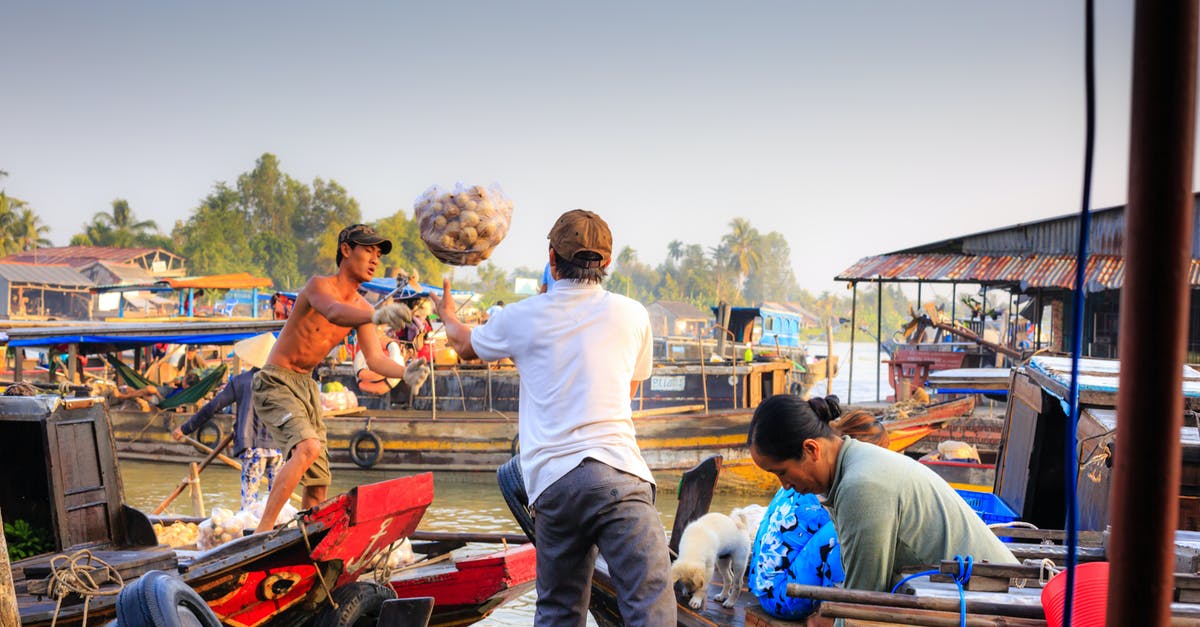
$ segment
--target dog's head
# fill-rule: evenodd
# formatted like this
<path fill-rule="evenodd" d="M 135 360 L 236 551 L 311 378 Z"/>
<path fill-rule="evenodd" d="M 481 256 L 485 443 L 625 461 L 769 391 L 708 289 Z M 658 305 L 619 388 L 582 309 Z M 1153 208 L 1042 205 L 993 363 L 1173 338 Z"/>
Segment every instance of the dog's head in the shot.
<path fill-rule="evenodd" d="M 682 589 L 682 594 L 689 596 L 699 591 L 703 593 L 707 588 L 707 582 L 708 574 L 702 565 L 684 561 L 677 561 L 671 566 L 672 581 L 679 584 Z"/>

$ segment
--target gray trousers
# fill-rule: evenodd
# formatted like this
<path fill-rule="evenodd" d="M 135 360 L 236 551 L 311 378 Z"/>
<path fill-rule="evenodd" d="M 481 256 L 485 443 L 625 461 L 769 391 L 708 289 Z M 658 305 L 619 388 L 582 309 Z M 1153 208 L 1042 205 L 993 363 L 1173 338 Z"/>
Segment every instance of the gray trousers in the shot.
<path fill-rule="evenodd" d="M 587 459 L 544 491 L 534 505 L 537 564 L 537 598 L 535 626 L 585 626 L 591 591 L 591 580 L 597 553 L 603 555 L 618 593 L 619 607 L 626 626 L 666 627 L 676 625 L 676 603 L 670 573 L 670 559 L 663 526 L 655 507 L 653 486 L 644 480 L 591 459 Z"/>

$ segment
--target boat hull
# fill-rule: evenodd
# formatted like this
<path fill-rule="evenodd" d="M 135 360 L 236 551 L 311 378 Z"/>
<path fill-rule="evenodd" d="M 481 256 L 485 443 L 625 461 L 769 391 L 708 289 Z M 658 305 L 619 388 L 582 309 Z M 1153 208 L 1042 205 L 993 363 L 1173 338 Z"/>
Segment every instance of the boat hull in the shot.
<path fill-rule="evenodd" d="M 517 415 L 471 412 L 439 412 L 435 418 L 428 412 L 400 410 L 373 410 L 359 414 L 326 417 L 327 443 L 332 466 L 341 469 L 361 468 L 351 456 L 350 445 L 359 432 L 368 430 L 379 438 L 382 447 L 372 469 L 410 472 L 441 471 L 493 473 L 519 450 Z M 745 442 L 753 411 L 743 409 L 644 416 L 635 416 L 634 423 L 641 452 L 654 474 L 660 490 L 673 490 L 682 472 L 714 454 L 725 458 L 722 492 L 770 493 L 779 487 L 776 478 L 753 465 Z M 112 419 L 118 454 L 123 458 L 187 463 L 202 457 L 191 445 L 174 441 L 169 432 L 188 418 L 187 414 L 154 414 L 146 412 L 113 411 Z M 224 434 L 234 426 L 232 416 L 219 415 L 213 420 Z M 201 439 L 212 443 L 216 434 L 210 431 Z"/>

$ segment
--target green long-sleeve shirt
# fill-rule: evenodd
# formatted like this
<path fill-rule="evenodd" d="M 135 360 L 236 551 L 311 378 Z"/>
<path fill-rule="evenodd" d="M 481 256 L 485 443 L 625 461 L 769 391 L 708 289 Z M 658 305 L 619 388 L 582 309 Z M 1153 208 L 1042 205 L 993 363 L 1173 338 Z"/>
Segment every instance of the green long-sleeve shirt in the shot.
<path fill-rule="evenodd" d="M 846 437 L 838 454 L 834 475 L 825 505 L 830 511 L 840 542 L 846 577 L 844 587 L 853 589 L 890 592 L 898 571 L 904 567 L 935 564 L 958 555 L 971 555 L 975 562 L 1018 563 L 1012 553 L 987 527 L 980 518 L 946 482 L 931 470 L 913 459 L 874 445 L 856 441 Z"/>

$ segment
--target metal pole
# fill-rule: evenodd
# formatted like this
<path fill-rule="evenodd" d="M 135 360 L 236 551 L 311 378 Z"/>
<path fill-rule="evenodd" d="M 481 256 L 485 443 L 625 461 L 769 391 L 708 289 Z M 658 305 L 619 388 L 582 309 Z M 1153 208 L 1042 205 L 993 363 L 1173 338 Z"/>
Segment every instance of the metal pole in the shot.
<path fill-rule="evenodd" d="M 916 308 L 919 312 L 922 307 L 922 288 L 923 284 L 919 281 L 917 284 L 917 304 Z"/>
<path fill-rule="evenodd" d="M 881 360 L 882 349 L 881 342 L 882 314 L 882 279 L 879 277 L 877 284 L 877 330 L 876 334 L 877 352 L 876 361 L 874 367 L 876 378 L 876 401 L 881 401 L 881 377 L 879 364 Z"/>
<path fill-rule="evenodd" d="M 1111 500 L 1112 530 L 1108 561 L 1118 566 L 1109 575 L 1107 625 L 1162 625 L 1171 622 L 1170 605 L 1173 593 L 1174 539 L 1178 519 L 1181 454 L 1180 432 L 1183 418 L 1182 369 L 1186 354 L 1189 297 L 1188 274 L 1193 231 L 1192 179 L 1194 140 L 1198 6 L 1194 0 L 1136 3 L 1131 114 L 1129 201 L 1125 213 L 1125 280 L 1121 291 L 1119 353 L 1127 367 L 1121 369 L 1118 396 L 1118 429 L 1121 449 L 1131 453 L 1114 457 Z M 1145 420 L 1145 399 L 1156 399 L 1155 419 Z"/>
<path fill-rule="evenodd" d="M 847 404 L 852 401 L 854 364 L 854 356 L 856 333 L 857 326 L 856 319 L 857 282 L 851 283 L 852 289 L 851 331 L 849 360 L 850 362 L 848 379 Z"/>
<path fill-rule="evenodd" d="M 957 320 L 956 315 L 956 310 L 957 298 L 956 293 L 957 287 L 957 283 L 952 283 L 951 312 L 951 322 L 955 324 Z"/>
<path fill-rule="evenodd" d="M 1041 348 L 1043 313 L 1043 291 L 1040 287 L 1037 292 L 1036 309 L 1036 333 L 1034 346 L 1034 350 L 1040 350 Z"/>

